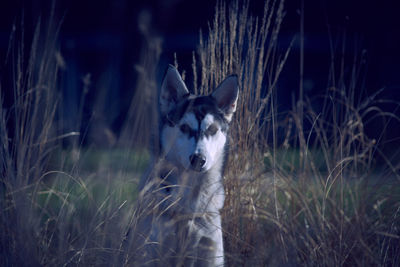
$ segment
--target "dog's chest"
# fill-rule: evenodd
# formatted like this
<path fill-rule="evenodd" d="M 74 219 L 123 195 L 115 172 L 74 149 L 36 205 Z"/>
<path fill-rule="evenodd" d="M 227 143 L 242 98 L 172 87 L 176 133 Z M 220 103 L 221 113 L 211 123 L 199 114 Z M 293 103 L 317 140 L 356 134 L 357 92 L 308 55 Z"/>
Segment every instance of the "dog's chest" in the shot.
<path fill-rule="evenodd" d="M 199 214 L 204 213 L 217 215 L 222 208 L 224 203 L 224 191 L 222 182 L 220 178 L 201 175 L 194 177 L 194 175 L 190 175 L 185 179 L 180 180 L 178 186 L 176 186 L 169 192 L 175 201 L 179 202 L 179 206 L 183 208 L 181 212 L 188 213 Z"/>

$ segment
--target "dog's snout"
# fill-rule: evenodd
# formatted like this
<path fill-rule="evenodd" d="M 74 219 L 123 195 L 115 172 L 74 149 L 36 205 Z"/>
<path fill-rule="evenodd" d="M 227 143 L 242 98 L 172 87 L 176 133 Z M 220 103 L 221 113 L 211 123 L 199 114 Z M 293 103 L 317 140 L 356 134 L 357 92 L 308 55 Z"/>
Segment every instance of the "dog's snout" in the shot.
<path fill-rule="evenodd" d="M 195 153 L 197 154 L 192 154 L 190 157 L 190 162 L 193 169 L 197 171 L 200 171 L 204 165 L 205 165 L 206 161 L 205 157 L 201 154 Z"/>

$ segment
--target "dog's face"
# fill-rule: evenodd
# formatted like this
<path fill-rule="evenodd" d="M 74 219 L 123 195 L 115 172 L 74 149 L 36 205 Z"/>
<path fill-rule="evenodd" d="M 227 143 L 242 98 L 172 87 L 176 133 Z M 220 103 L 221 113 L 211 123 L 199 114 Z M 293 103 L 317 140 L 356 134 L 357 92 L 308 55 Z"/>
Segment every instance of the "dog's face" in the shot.
<path fill-rule="evenodd" d="M 160 96 L 160 108 L 162 120 L 161 135 L 160 137 L 162 150 L 168 160 L 186 169 L 191 169 L 195 171 L 204 172 L 209 170 L 218 163 L 223 161 L 229 123 L 235 110 L 238 97 L 238 82 L 236 76 L 230 76 L 223 81 L 211 95 L 207 96 L 198 96 L 190 95 L 178 72 L 174 67 L 170 66 L 166 74 L 162 84 Z"/>

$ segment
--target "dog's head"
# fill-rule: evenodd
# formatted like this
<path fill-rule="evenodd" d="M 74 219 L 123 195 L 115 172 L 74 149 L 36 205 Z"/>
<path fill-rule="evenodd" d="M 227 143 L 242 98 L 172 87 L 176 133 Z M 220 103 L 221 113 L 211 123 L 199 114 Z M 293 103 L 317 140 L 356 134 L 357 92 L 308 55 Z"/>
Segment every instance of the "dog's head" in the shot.
<path fill-rule="evenodd" d="M 170 66 L 167 71 L 162 83 L 159 101 L 162 123 L 160 139 L 162 150 L 168 160 L 186 169 L 190 169 L 201 172 L 208 171 L 219 162 L 223 162 L 228 127 L 236 108 L 238 96 L 238 80 L 236 75 L 232 75 L 228 77 L 215 89 L 213 93 L 207 96 L 199 96 L 191 95 L 176 68 Z"/>

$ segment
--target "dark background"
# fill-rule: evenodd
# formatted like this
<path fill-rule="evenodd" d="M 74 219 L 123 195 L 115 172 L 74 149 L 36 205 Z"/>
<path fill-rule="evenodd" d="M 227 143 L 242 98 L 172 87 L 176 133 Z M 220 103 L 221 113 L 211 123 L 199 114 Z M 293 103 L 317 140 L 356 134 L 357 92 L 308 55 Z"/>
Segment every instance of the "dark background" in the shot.
<path fill-rule="evenodd" d="M 104 120 L 112 125 L 112 131 L 118 133 L 134 92 L 137 76 L 133 66 L 139 61 L 142 45 L 142 37 L 138 29 L 138 18 L 145 15 L 151 22 L 151 32 L 163 39 L 158 79 L 168 63 L 173 63 L 173 53 L 177 52 L 180 67 L 190 71 L 192 51 L 196 49 L 200 27 L 206 32 L 208 22 L 212 20 L 216 1 L 161 0 L 141 1 L 120 0 L 98 1 L 78 1 L 60 0 L 55 2 L 56 21 L 63 20 L 59 36 L 60 50 L 66 65 L 62 72 L 62 86 L 64 94 L 64 109 L 68 111 L 65 119 L 72 122 L 77 113 L 79 100 L 83 87 L 82 78 L 90 72 L 91 84 L 87 100 L 90 107 L 86 112 L 89 118 L 100 93 L 106 91 L 103 97 L 107 111 L 98 111 L 98 120 Z M 385 87 L 380 97 L 400 101 L 400 21 L 396 1 L 384 1 L 304 0 L 304 90 L 308 96 L 324 94 L 327 86 L 331 58 L 330 41 L 336 54 L 340 54 L 343 42 L 345 46 L 346 73 L 351 71 L 354 55 L 363 56 L 362 73 L 363 85 L 357 87 L 356 94 L 362 99 Z M 6 97 L 6 103 L 13 100 L 6 96 L 13 90 L 6 86 L 8 64 L 4 65 L 9 38 L 13 23 L 19 25 L 23 16 L 25 34 L 28 41 L 39 18 L 45 23 L 51 8 L 51 1 L 19 1 L 5 0 L 0 3 L 0 73 Z M 278 104 L 282 110 L 290 109 L 293 95 L 297 95 L 299 80 L 299 62 L 300 48 L 298 38 L 280 79 L 278 94 Z M 285 6 L 286 13 L 280 36 L 280 44 L 283 52 L 293 37 L 300 32 L 300 15 L 301 1 L 286 1 Z M 250 1 L 250 10 L 252 14 L 262 16 L 264 1 Z M 397 139 L 400 131 L 397 123 L 391 122 L 387 139 Z M 388 104 L 381 107 L 388 111 L 397 113 L 395 105 Z M 368 130 L 373 136 L 376 130 L 373 123 Z"/>

